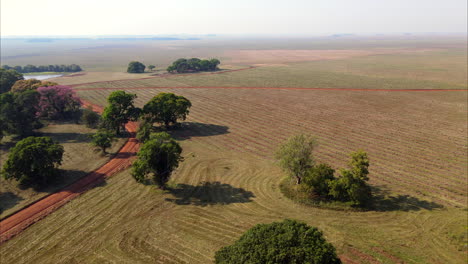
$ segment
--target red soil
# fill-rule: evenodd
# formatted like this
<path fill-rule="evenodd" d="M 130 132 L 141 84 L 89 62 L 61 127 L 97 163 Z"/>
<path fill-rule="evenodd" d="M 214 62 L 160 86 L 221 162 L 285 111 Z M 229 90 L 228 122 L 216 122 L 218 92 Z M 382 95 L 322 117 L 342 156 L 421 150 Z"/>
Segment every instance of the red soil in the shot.
<path fill-rule="evenodd" d="M 139 148 L 139 144 L 135 136 L 137 128 L 137 123 L 131 122 L 126 125 L 126 129 L 130 134 L 128 141 L 110 161 L 98 169 L 65 188 L 61 191 L 51 194 L 39 200 L 25 208 L 6 218 L 0 222 L 0 244 L 6 241 L 19 233 L 65 204 L 93 187 L 104 181 L 105 179 L 130 166 L 133 159 Z M 104 108 L 84 102 L 84 106 L 92 106 L 94 111 L 101 112 Z"/>

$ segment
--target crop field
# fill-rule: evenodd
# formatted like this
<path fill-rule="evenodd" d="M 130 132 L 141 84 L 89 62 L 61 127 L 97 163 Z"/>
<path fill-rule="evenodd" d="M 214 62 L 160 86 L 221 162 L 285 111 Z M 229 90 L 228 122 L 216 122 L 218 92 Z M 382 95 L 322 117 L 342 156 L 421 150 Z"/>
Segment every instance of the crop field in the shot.
<path fill-rule="evenodd" d="M 136 105 L 141 107 L 159 92 L 171 92 L 185 97 L 193 103 L 189 116 L 178 130 L 170 131 L 181 144 L 185 160 L 172 176 L 169 190 L 163 191 L 153 186 L 135 183 L 128 169 L 108 179 L 105 183 L 83 194 L 0 246 L 0 254 L 6 263 L 211 263 L 216 250 L 233 242 L 254 225 L 290 218 L 304 221 L 323 230 L 326 239 L 334 245 L 344 263 L 465 263 L 467 254 L 468 154 L 468 103 L 466 50 L 460 49 L 460 43 L 414 41 L 400 46 L 389 40 L 377 48 L 424 49 L 412 52 L 350 56 L 316 61 L 284 62 L 272 60 L 250 69 L 219 74 L 192 74 L 128 80 L 123 74 L 103 81 L 99 74 L 59 79 L 71 84 L 82 99 L 104 107 L 111 91 L 120 90 L 137 94 Z M 316 137 L 319 144 L 313 155 L 317 162 L 326 162 L 336 169 L 345 167 L 351 151 L 366 150 L 370 159 L 370 184 L 375 195 L 372 208 L 366 211 L 340 211 L 300 205 L 284 197 L 278 187 L 286 175 L 278 167 L 273 158 L 275 148 L 287 138 L 298 133 L 307 133 Z M 316 49 L 372 47 L 372 42 L 350 43 L 316 43 Z M 225 51 L 226 56 L 240 56 L 236 69 L 246 67 L 239 51 Z M 272 50 L 281 49 L 284 43 L 274 43 L 264 50 L 263 56 L 270 56 Z M 305 42 L 290 46 L 292 54 L 307 48 Z M 288 88 L 325 88 L 321 90 L 293 89 Z M 334 90 L 329 88 L 352 88 L 356 90 Z M 438 89 L 433 91 L 414 91 L 414 89 Z M 239 50 L 228 45 L 226 49 Z M 210 43 L 214 47 L 220 43 Z"/>
<path fill-rule="evenodd" d="M 45 196 L 52 192 L 54 192 L 73 182 L 106 163 L 109 159 L 109 156 L 115 153 L 123 144 L 125 140 L 121 138 L 114 142 L 112 147 L 108 149 L 109 155 L 104 156 L 99 153 L 94 151 L 94 148 L 89 144 L 90 140 L 89 136 L 97 130 L 88 128 L 83 125 L 60 123 L 49 125 L 39 130 L 42 136 L 49 136 L 64 147 L 64 153 L 61 167 L 62 171 L 62 179 L 58 181 L 52 186 L 38 190 L 31 188 L 22 189 L 18 187 L 16 182 L 6 180 L 0 177 L 0 206 L 1 210 L 0 219 Z M 8 154 L 8 148 L 13 146 L 13 142 L 4 139 L 0 147 L 0 167 L 3 166 L 3 162 L 7 160 Z"/>
<path fill-rule="evenodd" d="M 6 261 L 18 263 L 37 262 L 75 263 L 108 261 L 115 262 L 208 263 L 217 249 L 237 239 L 248 228 L 258 223 L 290 218 L 303 220 L 324 230 L 326 236 L 337 248 L 340 255 L 349 263 L 392 263 L 402 261 L 413 263 L 463 263 L 466 253 L 459 250 L 466 226 L 467 129 L 465 92 L 401 92 L 262 90 L 241 89 L 147 89 L 128 91 L 137 93 L 139 107 L 157 93 L 171 91 L 189 98 L 194 103 L 190 115 L 182 130 L 173 135 L 182 142 L 186 160 L 174 175 L 173 190 L 163 193 L 150 186 L 137 185 L 127 171 L 108 180 L 106 185 L 88 192 L 2 246 L 0 253 L 8 252 Z M 306 132 L 316 136 L 320 144 L 315 154 L 318 161 L 331 163 L 334 167 L 345 167 L 348 153 L 359 148 L 368 151 L 371 159 L 371 183 L 378 197 L 376 209 L 366 212 L 345 212 L 307 207 L 295 204 L 282 196 L 277 186 L 285 175 L 272 163 L 272 154 L 276 146 L 287 137 L 298 132 Z M 110 90 L 79 91 L 81 98 L 103 105 Z"/>

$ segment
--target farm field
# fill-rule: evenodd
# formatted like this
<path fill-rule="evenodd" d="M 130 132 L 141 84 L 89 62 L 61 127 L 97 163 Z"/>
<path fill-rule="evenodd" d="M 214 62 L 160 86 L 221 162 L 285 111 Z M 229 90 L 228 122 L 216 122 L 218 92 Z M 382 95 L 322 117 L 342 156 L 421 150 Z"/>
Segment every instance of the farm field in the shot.
<path fill-rule="evenodd" d="M 466 234 L 466 131 L 466 92 L 399 92 L 263 90 L 239 89 L 147 89 L 143 90 L 128 90 L 138 94 L 139 107 L 160 91 L 168 91 L 183 95 L 192 101 L 193 107 L 183 129 L 173 135 L 182 142 L 186 160 L 174 175 L 171 192 L 163 193 L 151 186 L 137 185 L 127 171 L 108 180 L 107 184 L 86 193 L 0 247 L 0 253 L 8 252 L 6 261 L 18 263 L 39 262 L 73 263 L 110 261 L 115 262 L 208 263 L 217 249 L 237 239 L 245 230 L 258 223 L 265 223 L 284 218 L 295 218 L 321 228 L 347 263 L 393 263 L 401 261 L 412 263 L 463 263 L 467 253 L 460 250 L 460 242 Z M 365 212 L 345 212 L 313 208 L 295 204 L 282 196 L 277 187 L 284 175 L 271 160 L 272 153 L 277 144 L 287 137 L 300 131 L 316 135 L 320 144 L 315 154 L 319 162 L 327 162 L 336 167 L 344 167 L 350 152 L 359 148 L 368 151 L 371 159 L 371 183 L 378 197 L 376 210 Z M 102 105 L 111 90 L 79 91 L 82 98 Z"/>
<path fill-rule="evenodd" d="M 147 74 L 128 74 L 119 72 L 117 62 L 126 56 L 123 50 L 113 61 L 99 62 L 83 75 L 54 79 L 61 84 L 71 84 L 82 99 L 104 107 L 111 91 L 120 90 L 137 94 L 136 104 L 140 107 L 160 92 L 171 92 L 188 98 L 192 103 L 189 116 L 180 129 L 171 133 L 182 144 L 185 160 L 174 174 L 167 191 L 135 183 L 128 169 L 110 178 L 103 184 L 85 193 L 0 246 L 0 254 L 6 263 L 211 263 L 216 250 L 235 241 L 248 229 L 258 223 L 268 223 L 288 218 L 304 221 L 323 230 L 326 239 L 334 245 L 344 263 L 465 263 L 467 254 L 468 154 L 468 105 L 466 48 L 461 48 L 460 42 L 439 41 L 419 39 L 411 41 L 381 40 L 377 46 L 373 40 L 356 43 L 352 41 L 316 41 L 313 51 L 301 52 L 313 46 L 308 42 L 292 43 L 270 42 L 270 47 L 260 40 L 255 47 L 255 42 L 232 43 L 221 49 L 223 41 L 202 42 L 215 49 L 210 53 L 194 41 L 189 55 L 205 50 L 199 54 L 210 56 L 224 55 L 226 63 L 220 66 L 228 69 L 255 68 L 219 74 L 197 74 L 151 77 Z M 336 169 L 346 166 L 351 152 L 362 148 L 370 157 L 370 184 L 375 195 L 374 208 L 365 212 L 328 210 L 296 204 L 282 195 L 279 185 L 285 176 L 274 161 L 273 154 L 278 145 L 287 138 L 298 133 L 306 133 L 316 136 L 319 145 L 314 154 L 317 162 L 327 162 Z M 393 49 L 392 53 L 362 54 L 363 48 L 376 49 Z M 320 57 L 333 48 L 344 53 Z M 178 43 L 177 57 L 188 47 Z M 175 49 L 174 43 L 167 43 L 164 49 Z M 168 60 L 175 52 L 159 55 Z M 291 89 L 287 88 L 322 88 L 326 90 Z M 410 91 L 415 89 L 437 89 L 437 91 Z M 283 60 L 290 55 L 297 59 Z"/>
<path fill-rule="evenodd" d="M 0 179 L 0 206 L 1 210 L 0 219 L 47 195 L 61 189 L 65 186 L 73 182 L 106 163 L 109 159 L 110 155 L 116 153 L 126 140 L 122 138 L 118 139 L 108 151 L 109 155 L 104 156 L 94 151 L 94 147 L 90 146 L 90 138 L 87 137 L 97 130 L 88 128 L 82 125 L 63 123 L 51 124 L 37 131 L 43 136 L 49 136 L 64 147 L 65 150 L 61 167 L 62 171 L 62 179 L 52 186 L 38 190 L 32 188 L 22 189 L 17 186 L 16 182 L 5 180 L 2 176 Z M 3 166 L 3 162 L 7 160 L 8 152 L 7 148 L 14 146 L 11 142 L 4 141 L 0 148 L 0 165 Z"/>
<path fill-rule="evenodd" d="M 276 63 L 270 64 L 258 64 L 259 67 L 246 71 L 232 72 L 216 75 L 197 74 L 180 76 L 172 76 L 168 78 L 155 78 L 139 80 L 127 80 L 92 83 L 81 85 L 76 88 L 107 88 L 150 87 L 266 87 L 339 88 L 380 89 L 467 89 L 467 56 L 466 51 L 454 49 L 446 51 L 431 51 L 376 55 L 369 55 L 343 59 L 327 59 L 297 63 L 280 64 Z M 297 51 L 289 51 L 292 55 Z M 63 78 L 55 80 L 60 82 Z M 86 82 L 84 75 L 82 80 Z M 64 82 L 69 83 L 69 79 Z"/>

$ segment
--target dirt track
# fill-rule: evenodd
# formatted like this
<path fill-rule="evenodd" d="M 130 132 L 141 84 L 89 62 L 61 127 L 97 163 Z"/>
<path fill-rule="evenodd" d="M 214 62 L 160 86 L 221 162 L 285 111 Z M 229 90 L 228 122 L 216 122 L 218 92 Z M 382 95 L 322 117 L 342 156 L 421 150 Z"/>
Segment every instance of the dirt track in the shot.
<path fill-rule="evenodd" d="M 102 182 L 108 177 L 130 166 L 132 159 L 135 155 L 139 147 L 139 144 L 135 137 L 137 126 L 135 122 L 131 122 L 126 125 L 127 130 L 130 134 L 129 139 L 125 144 L 113 158 L 103 166 L 60 191 L 47 196 L 39 200 L 25 208 L 6 218 L 0 222 L 0 244 L 6 241 L 19 233 L 65 204 L 69 201 Z M 92 106 L 94 111 L 101 112 L 104 108 L 84 102 L 84 106 Z"/>

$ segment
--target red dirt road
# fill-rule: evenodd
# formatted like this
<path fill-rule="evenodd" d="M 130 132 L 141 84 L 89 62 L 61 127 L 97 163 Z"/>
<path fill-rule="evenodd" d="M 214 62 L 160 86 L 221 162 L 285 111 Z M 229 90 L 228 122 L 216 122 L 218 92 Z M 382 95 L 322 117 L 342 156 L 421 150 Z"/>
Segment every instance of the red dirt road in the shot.
<path fill-rule="evenodd" d="M 125 144 L 113 158 L 103 166 L 60 191 L 47 196 L 37 201 L 25 208 L 4 219 L 0 223 L 0 244 L 15 236 L 28 227 L 46 216 L 76 197 L 105 180 L 105 178 L 111 176 L 124 169 L 130 166 L 133 158 L 137 152 L 139 147 L 139 143 L 135 137 L 137 128 L 137 123 L 130 122 L 125 126 L 130 135 L 128 140 Z M 102 112 L 103 108 L 83 101 L 84 106 L 92 106 L 94 111 Z"/>

